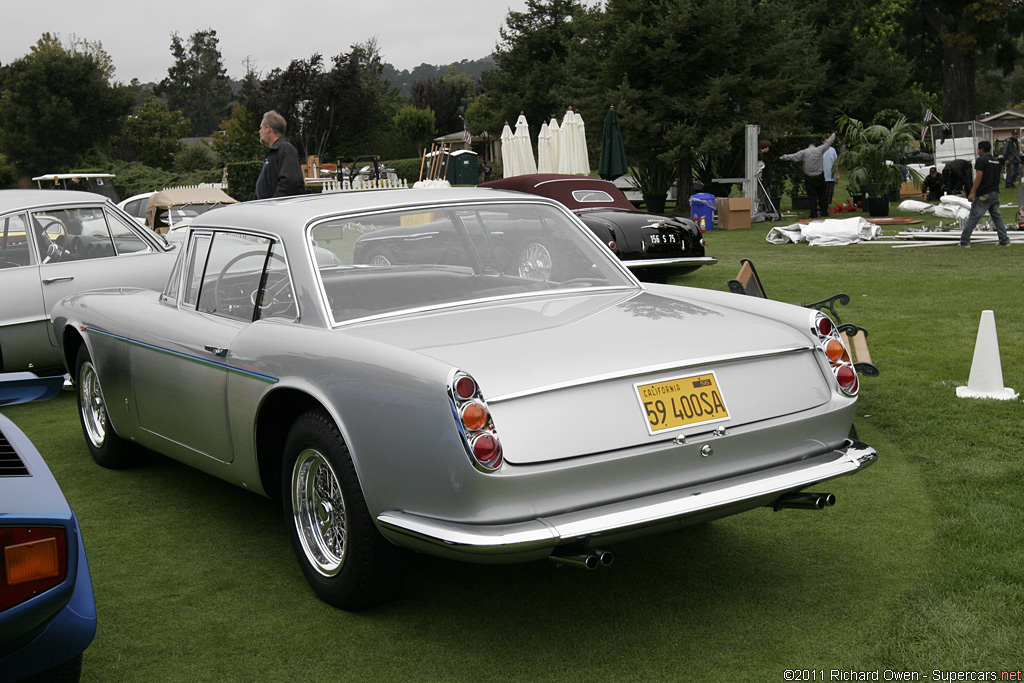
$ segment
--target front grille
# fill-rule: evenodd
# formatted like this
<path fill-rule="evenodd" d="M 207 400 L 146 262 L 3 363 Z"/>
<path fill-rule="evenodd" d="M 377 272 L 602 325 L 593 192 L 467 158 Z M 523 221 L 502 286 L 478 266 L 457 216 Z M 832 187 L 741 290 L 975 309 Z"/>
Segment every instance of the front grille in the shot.
<path fill-rule="evenodd" d="M 4 434 L 0 430 L 0 477 L 8 477 L 29 476 L 29 471 Z"/>

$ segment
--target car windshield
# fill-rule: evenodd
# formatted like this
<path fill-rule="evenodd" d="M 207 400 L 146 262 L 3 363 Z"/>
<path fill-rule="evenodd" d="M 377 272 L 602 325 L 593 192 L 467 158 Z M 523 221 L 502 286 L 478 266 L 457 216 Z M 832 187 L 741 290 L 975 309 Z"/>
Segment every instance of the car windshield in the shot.
<path fill-rule="evenodd" d="M 558 289 L 637 286 L 614 259 L 563 211 L 550 205 L 517 202 L 407 209 L 328 219 L 314 225 L 309 232 L 313 253 L 329 251 L 335 259 L 317 258 L 320 281 L 335 323 L 389 313 L 496 297 L 528 295 Z"/>

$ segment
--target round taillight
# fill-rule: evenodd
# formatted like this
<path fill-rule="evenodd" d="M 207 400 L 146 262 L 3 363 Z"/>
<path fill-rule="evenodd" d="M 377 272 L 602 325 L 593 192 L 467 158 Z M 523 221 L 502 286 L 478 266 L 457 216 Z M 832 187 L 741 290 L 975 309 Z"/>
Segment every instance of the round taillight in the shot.
<path fill-rule="evenodd" d="M 488 412 L 486 408 L 483 404 L 476 402 L 472 402 L 463 407 L 462 412 L 462 421 L 464 426 L 471 431 L 477 431 L 484 428 L 488 421 Z"/>
<path fill-rule="evenodd" d="M 842 342 L 837 339 L 832 339 L 827 342 L 825 349 L 828 358 L 832 363 L 845 359 L 846 355 L 846 349 Z"/>
<path fill-rule="evenodd" d="M 609 248 L 613 250 L 616 248 L 616 244 L 615 241 L 609 241 L 608 244 Z"/>
<path fill-rule="evenodd" d="M 497 438 L 490 434 L 485 433 L 479 435 L 472 440 L 472 449 L 474 457 L 482 464 L 491 467 L 496 467 L 500 462 L 500 450 Z"/>
<path fill-rule="evenodd" d="M 846 365 L 842 365 L 836 371 L 836 377 L 839 384 L 844 390 L 854 392 L 857 384 L 857 377 L 856 373 L 852 367 Z"/>
<path fill-rule="evenodd" d="M 476 392 L 476 385 L 474 380 L 467 376 L 462 376 L 456 381 L 455 388 L 455 392 L 458 397 L 464 400 L 468 400 L 474 396 Z"/>
<path fill-rule="evenodd" d="M 830 318 L 824 317 L 819 318 L 817 322 L 817 326 L 819 333 L 823 336 L 829 335 L 832 331 L 834 326 Z"/>

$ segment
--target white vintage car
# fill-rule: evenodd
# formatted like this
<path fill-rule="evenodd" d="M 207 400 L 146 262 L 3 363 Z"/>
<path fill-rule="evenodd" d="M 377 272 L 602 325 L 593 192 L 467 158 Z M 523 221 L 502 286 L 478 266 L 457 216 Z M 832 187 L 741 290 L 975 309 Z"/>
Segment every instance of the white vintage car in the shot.
<path fill-rule="evenodd" d="M 399 583 L 404 548 L 458 560 L 503 564 L 544 558 L 589 568 L 612 562 L 607 546 L 619 539 L 670 530 L 763 506 L 822 508 L 835 499 L 816 487 L 833 478 L 858 471 L 876 460 L 876 450 L 849 437 L 859 383 L 848 353 L 828 317 L 805 308 L 723 292 L 640 283 L 570 211 L 552 199 L 480 188 L 336 193 L 242 203 L 199 216 L 191 225 L 172 273 L 162 291 L 122 288 L 71 295 L 53 310 L 54 332 L 77 385 L 81 420 L 89 449 L 99 464 L 116 468 L 133 463 L 139 446 L 154 450 L 259 494 L 281 499 L 300 568 L 320 598 L 346 609 L 362 609 L 389 598 Z M 356 258 L 357 247 L 401 227 L 402 263 Z M 542 271 L 530 263 L 539 245 L 549 257 Z"/>
<path fill-rule="evenodd" d="M 30 369 L 38 373 L 64 369 L 47 316 L 54 303 L 72 293 L 87 289 L 116 286 L 161 287 L 175 260 L 174 250 L 164 239 L 141 227 L 103 196 L 81 191 L 49 190 L 0 190 L 0 361 L 0 370 L 10 372 Z"/>

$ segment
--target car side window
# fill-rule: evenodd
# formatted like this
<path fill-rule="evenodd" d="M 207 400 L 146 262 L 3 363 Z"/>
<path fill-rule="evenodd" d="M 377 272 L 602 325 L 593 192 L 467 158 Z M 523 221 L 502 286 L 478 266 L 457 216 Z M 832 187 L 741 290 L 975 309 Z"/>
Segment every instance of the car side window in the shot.
<path fill-rule="evenodd" d="M 32 227 L 37 240 L 40 259 L 43 263 L 64 262 L 101 258 L 147 250 L 149 246 L 126 223 L 111 216 L 108 224 L 108 214 L 101 206 L 60 209 L 47 209 L 33 212 L 31 218 Z"/>
<path fill-rule="evenodd" d="M 31 260 L 27 226 L 24 214 L 18 213 L 0 217 L 0 269 L 26 266 L 30 264 Z"/>
<path fill-rule="evenodd" d="M 270 317 L 294 318 L 296 314 L 293 292 L 285 258 L 279 244 L 267 237 L 223 231 L 211 235 L 200 233 L 193 238 L 193 247 L 186 277 L 188 285 L 184 302 L 202 312 L 247 322 Z"/>
<path fill-rule="evenodd" d="M 144 199 L 141 199 L 128 202 L 123 209 L 130 215 L 139 218 L 144 218 L 145 214 L 146 206 L 148 202 L 148 198 Z"/>
<path fill-rule="evenodd" d="M 131 226 L 114 213 L 107 213 L 107 219 L 111 235 L 118 255 L 146 251 L 150 249 L 149 245 L 135 232 L 135 226 Z"/>
<path fill-rule="evenodd" d="M 186 275 L 185 290 L 183 298 L 183 305 L 194 308 L 197 302 L 199 293 L 204 277 L 212 236 L 207 234 L 198 234 L 193 238 L 189 254 L 189 263 Z"/>

